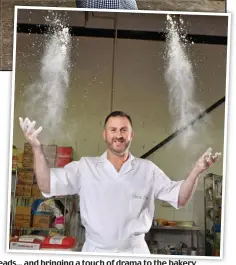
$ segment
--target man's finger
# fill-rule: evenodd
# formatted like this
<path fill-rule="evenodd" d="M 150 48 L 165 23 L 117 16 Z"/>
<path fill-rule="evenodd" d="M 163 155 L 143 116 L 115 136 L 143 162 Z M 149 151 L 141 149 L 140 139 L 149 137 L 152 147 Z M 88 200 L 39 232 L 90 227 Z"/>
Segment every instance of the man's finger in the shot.
<path fill-rule="evenodd" d="M 24 121 L 24 126 L 23 127 L 25 132 L 27 130 L 30 123 L 30 121 L 27 117 Z"/>
<path fill-rule="evenodd" d="M 26 133 L 29 134 L 30 134 L 30 133 L 34 128 L 36 124 L 36 122 L 34 121 L 31 123 L 30 123 Z"/>
<path fill-rule="evenodd" d="M 214 156 L 213 159 L 212 157 L 213 163 L 217 162 L 219 158 L 218 156 Z"/>
<path fill-rule="evenodd" d="M 25 132 L 28 126 L 28 121 L 30 120 L 24 119 L 25 120 L 21 119 L 23 120 L 22 126 L 22 130 Z"/>
<path fill-rule="evenodd" d="M 32 135 L 33 137 L 37 137 L 38 135 L 42 130 L 42 126 L 41 126 L 36 130 L 35 131 Z"/>
<path fill-rule="evenodd" d="M 212 154 L 212 148 L 210 147 L 205 151 L 207 152 L 203 152 L 205 153 L 201 156 L 204 157 L 210 154 L 211 152 Z"/>
<path fill-rule="evenodd" d="M 215 161 L 216 163 L 217 159 L 218 161 L 221 155 L 221 153 L 215 153 L 215 155 L 213 157 L 214 163 Z"/>
<path fill-rule="evenodd" d="M 211 158 L 212 154 L 210 153 L 205 153 L 205 157 L 204 155 L 203 159 L 206 160 L 208 163 Z"/>
<path fill-rule="evenodd" d="M 24 125 L 24 122 L 22 117 L 19 117 L 20 127 L 21 125 L 22 130 L 24 130 L 24 126 L 23 128 Z"/>
<path fill-rule="evenodd" d="M 206 150 L 205 154 L 211 154 L 212 152 L 212 148 L 210 147 Z"/>

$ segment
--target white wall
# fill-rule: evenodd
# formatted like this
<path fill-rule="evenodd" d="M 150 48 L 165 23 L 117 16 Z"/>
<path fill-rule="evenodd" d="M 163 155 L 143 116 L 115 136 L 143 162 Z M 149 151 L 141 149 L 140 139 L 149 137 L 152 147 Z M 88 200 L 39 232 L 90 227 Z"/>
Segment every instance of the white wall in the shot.
<path fill-rule="evenodd" d="M 167 86 L 164 80 L 164 72 L 162 54 L 164 47 L 164 42 L 154 42 L 131 40 L 118 40 L 115 66 L 114 105 L 113 109 L 121 109 L 128 112 L 134 121 L 135 137 L 132 147 L 132 151 L 136 156 L 140 156 L 167 137 L 173 132 L 171 117 L 168 108 L 168 93 Z M 75 138 L 66 140 L 67 144 L 72 144 L 75 149 L 75 142 L 80 143 L 80 147 L 77 151 L 76 159 L 83 155 L 99 155 L 104 149 L 103 141 L 100 133 L 105 116 L 110 112 L 111 98 L 112 39 L 80 38 L 79 43 L 75 37 L 72 44 L 78 48 L 72 54 L 73 65 L 71 73 L 70 86 L 68 94 L 68 107 L 66 119 L 67 123 L 72 123 L 77 130 Z M 177 159 L 185 158 L 177 162 L 176 156 L 181 150 L 178 144 L 178 136 L 172 141 L 149 158 L 157 162 L 170 175 L 175 179 L 181 179 L 185 172 L 191 168 L 192 164 L 199 155 L 209 144 L 217 151 L 223 151 L 224 111 L 224 103 L 208 116 L 208 123 L 203 125 L 205 135 L 199 134 L 190 145 L 193 149 L 184 151 L 187 155 L 178 156 Z M 195 54 L 194 61 L 198 58 L 200 62 L 194 67 L 197 87 L 195 100 L 207 108 L 225 95 L 225 55 L 226 51 L 224 46 L 203 45 L 197 44 L 192 46 L 192 50 Z M 34 35 L 18 34 L 18 48 L 15 97 L 15 119 L 14 142 L 17 146 L 22 147 L 23 137 L 18 124 L 18 116 L 31 114 L 23 112 L 26 91 L 28 85 L 35 81 L 38 77 L 40 49 L 34 56 L 30 55 L 32 42 L 37 47 L 37 41 L 43 41 Z M 222 161 L 212 169 L 221 175 Z M 38 125 L 43 118 L 37 116 L 37 106 L 33 106 L 32 115 L 39 118 Z M 175 166 L 169 168 L 169 161 L 175 161 Z M 55 139 L 59 145 L 66 139 Z M 46 139 L 46 132 L 41 136 Z M 179 164 L 183 165 L 180 170 Z M 168 160 L 164 159 L 168 156 Z"/>

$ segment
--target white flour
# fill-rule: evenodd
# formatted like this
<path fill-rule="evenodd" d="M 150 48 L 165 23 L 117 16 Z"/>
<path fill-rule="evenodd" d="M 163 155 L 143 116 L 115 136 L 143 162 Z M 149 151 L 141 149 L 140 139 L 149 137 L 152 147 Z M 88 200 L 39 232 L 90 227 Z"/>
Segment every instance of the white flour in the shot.
<path fill-rule="evenodd" d="M 56 138 L 63 135 L 64 114 L 67 109 L 67 93 L 69 86 L 70 58 L 71 46 L 71 37 L 69 32 L 69 28 L 65 26 L 63 22 L 57 16 L 54 20 L 50 20 L 47 16 L 46 20 L 50 26 L 49 32 L 50 33 L 42 37 L 44 41 L 43 45 L 44 49 L 40 62 L 40 70 L 38 78 L 34 83 L 27 88 L 27 103 L 25 106 L 25 116 L 31 117 L 43 126 L 43 130 L 46 130 L 45 136 L 48 142 L 51 142 Z"/>
<path fill-rule="evenodd" d="M 188 124 L 198 116 L 203 110 L 202 106 L 201 106 L 194 100 L 195 92 L 195 84 L 192 66 L 190 59 L 188 57 L 186 49 L 187 47 L 186 34 L 184 28 L 183 20 L 180 17 L 179 22 L 175 19 L 168 15 L 167 18 L 167 31 L 166 54 L 165 61 L 166 59 L 165 78 L 168 86 L 169 96 L 169 107 L 172 117 L 174 121 L 173 128 L 174 131 L 182 128 Z M 195 126 L 191 126 L 185 131 L 184 131 L 180 137 L 180 144 L 183 148 L 187 148 L 188 143 L 190 142 L 197 132 Z"/>

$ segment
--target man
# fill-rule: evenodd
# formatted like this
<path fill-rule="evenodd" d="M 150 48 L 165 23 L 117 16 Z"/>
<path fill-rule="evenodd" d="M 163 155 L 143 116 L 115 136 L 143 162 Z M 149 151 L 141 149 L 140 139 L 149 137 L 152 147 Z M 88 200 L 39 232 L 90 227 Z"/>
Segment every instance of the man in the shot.
<path fill-rule="evenodd" d="M 138 9 L 136 2 L 136 0 L 76 0 L 76 6 L 79 8 L 85 8 L 104 9 L 127 9 L 134 10 Z"/>
<path fill-rule="evenodd" d="M 151 161 L 134 157 L 129 150 L 134 134 L 132 127 L 132 121 L 129 115 L 120 111 L 115 111 L 108 115 L 104 124 L 103 136 L 107 146 L 107 150 L 101 157 L 83 157 L 78 161 L 74 161 L 62 168 L 49 169 L 43 154 L 40 143 L 37 137 L 41 131 L 42 127 L 35 129 L 35 121 L 31 122 L 27 117 L 24 121 L 20 117 L 20 124 L 24 132 L 26 138 L 31 145 L 34 155 L 34 167 L 38 185 L 43 195 L 46 197 L 77 194 L 80 196 L 80 204 L 81 220 L 86 230 L 86 239 L 82 251 L 91 252 L 115 252 L 138 253 L 150 253 L 144 239 L 144 234 L 148 232 L 152 224 L 155 206 L 155 199 L 158 199 L 169 202 L 173 207 L 178 208 L 184 206 L 190 198 L 194 190 L 195 185 L 200 174 L 212 165 L 218 158 L 220 154 L 217 153 L 213 156 L 210 149 L 201 156 L 188 176 L 184 181 L 172 181 Z"/>

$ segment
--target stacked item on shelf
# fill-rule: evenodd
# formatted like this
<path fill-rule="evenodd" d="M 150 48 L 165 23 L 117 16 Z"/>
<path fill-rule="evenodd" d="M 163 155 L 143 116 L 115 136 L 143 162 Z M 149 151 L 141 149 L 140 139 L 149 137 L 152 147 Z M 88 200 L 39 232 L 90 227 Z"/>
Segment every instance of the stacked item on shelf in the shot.
<path fill-rule="evenodd" d="M 60 233 L 64 233 L 65 217 L 70 200 L 67 199 L 68 196 L 63 196 L 51 199 L 47 199 L 43 197 L 38 187 L 33 168 L 34 166 L 34 159 L 31 145 L 25 142 L 23 154 L 21 154 L 22 159 L 21 160 L 16 157 L 17 152 L 16 146 L 13 146 L 14 150 L 13 156 L 14 164 L 14 182 L 12 186 L 14 189 L 12 193 L 11 208 L 11 235 L 16 236 L 22 235 L 26 233 L 29 234 L 29 231 L 43 230 L 51 231 L 55 231 Z M 50 168 L 59 167 L 63 167 L 67 164 L 72 161 L 72 147 L 59 147 L 55 145 L 41 145 L 47 162 Z"/>
<path fill-rule="evenodd" d="M 65 215 L 68 212 L 64 210 L 66 209 L 65 208 L 61 201 L 60 201 L 56 199 L 49 198 L 51 199 L 41 200 L 35 200 L 32 206 L 33 226 L 34 227 L 48 228 L 52 227 L 56 228 L 58 232 L 64 229 Z"/>
<path fill-rule="evenodd" d="M 37 197 L 41 198 L 43 197 L 36 182 L 33 167 L 34 169 L 34 159 L 32 149 L 29 143 L 24 143 L 24 151 L 22 161 L 22 168 L 18 169 L 17 176 L 18 181 L 16 185 L 16 196 L 20 196 L 37 198 Z M 62 167 L 69 163 L 73 160 L 73 151 L 72 147 L 59 147 L 55 145 L 42 145 L 42 149 L 49 167 L 49 168 Z"/>
<path fill-rule="evenodd" d="M 21 249 L 26 250 L 24 249 L 31 250 L 39 250 L 41 247 L 42 242 L 45 238 L 45 236 L 37 235 L 23 235 L 18 237 L 19 236 L 13 237 L 10 241 L 10 249 L 16 249 L 20 250 Z"/>
<path fill-rule="evenodd" d="M 19 210 L 15 213 L 21 213 L 21 215 L 25 221 L 21 224 L 25 227 L 33 227 L 35 230 L 26 235 L 19 235 L 13 236 L 10 240 L 10 249 L 16 249 L 39 250 L 43 249 L 46 250 L 59 250 L 74 251 L 78 251 L 79 244 L 75 236 L 64 235 L 65 215 L 68 213 L 61 201 L 54 198 L 50 198 L 45 200 L 38 199 L 33 202 L 31 207 L 21 206 L 17 206 Z M 56 228 L 56 230 L 46 230 L 49 228 Z"/>
<path fill-rule="evenodd" d="M 77 241 L 76 237 L 68 236 L 57 235 L 49 237 L 48 237 L 43 241 L 41 245 L 41 249 L 46 250 L 54 250 L 62 251 L 60 250 L 72 251 L 77 249 Z"/>
<path fill-rule="evenodd" d="M 187 243 L 180 242 L 180 243 L 176 245 L 172 245 L 162 246 L 162 248 L 160 248 L 158 241 L 154 240 L 150 242 L 148 246 L 151 254 L 155 254 L 172 255 L 189 255 L 196 256 L 197 254 L 197 250 L 195 247 L 191 247 L 186 244 Z"/>
<path fill-rule="evenodd" d="M 64 216 L 66 213 L 65 208 L 61 201 L 53 198 L 48 199 L 39 199 L 33 200 L 32 204 L 28 206 L 24 206 L 18 205 L 16 206 L 15 217 L 15 227 L 22 228 L 41 228 L 39 229 L 48 228 L 55 228 L 59 231 L 64 229 L 64 222 L 65 218 Z M 63 208 L 64 212 L 60 209 Z"/>
<path fill-rule="evenodd" d="M 31 207 L 27 206 L 16 206 L 15 217 L 15 227 L 19 227 L 28 228 L 31 226 Z"/>
<path fill-rule="evenodd" d="M 46 145 L 42 144 L 41 146 L 45 157 L 48 164 L 49 168 L 59 167 L 63 167 L 67 164 L 73 161 L 73 151 L 72 147 L 52 145 Z M 29 143 L 25 143 L 24 146 L 24 150 L 22 154 L 19 149 L 16 148 L 16 146 L 13 146 L 12 159 L 12 170 L 21 169 L 33 170 L 34 166 L 34 159 L 31 145 Z"/>
<path fill-rule="evenodd" d="M 204 193 L 205 201 L 205 242 L 206 256 L 220 256 L 220 246 L 221 224 L 221 218 L 222 196 L 222 176 L 210 173 L 205 176 L 204 181 L 204 187 L 205 195 Z"/>
<path fill-rule="evenodd" d="M 36 182 L 35 176 L 33 168 L 34 168 L 34 159 L 31 146 L 29 143 L 25 143 L 24 146 L 24 151 L 22 157 L 22 166 L 21 168 L 17 168 L 17 181 L 15 191 L 15 196 L 18 197 L 27 197 L 32 198 L 42 197 L 41 193 L 38 186 Z"/>
<path fill-rule="evenodd" d="M 28 143 L 24 143 L 23 159 L 22 162 L 24 168 L 28 168 L 33 169 L 33 154 L 31 145 Z"/>
<path fill-rule="evenodd" d="M 56 150 L 56 167 L 63 167 L 67 164 L 71 162 L 73 158 L 73 151 L 72 147 L 57 147 Z"/>
<path fill-rule="evenodd" d="M 194 224 L 196 223 L 192 221 L 177 221 L 169 220 L 161 218 L 154 218 L 152 226 L 146 238 L 149 248 L 151 253 L 155 253 L 169 255 L 199 255 L 200 251 L 199 239 L 201 227 Z M 191 242 L 191 246 L 182 242 L 178 246 L 175 241 L 174 246 L 170 241 L 170 245 L 166 245 L 166 242 L 157 242 L 156 237 L 157 233 L 168 233 L 171 231 L 175 231 L 175 234 L 181 236 L 183 233 L 187 233 L 190 237 Z M 196 241 L 194 240 L 196 236 Z M 196 243 L 196 248 L 195 246 Z"/>
<path fill-rule="evenodd" d="M 57 146 L 55 145 L 46 145 L 42 144 L 41 146 L 46 160 L 48 164 L 49 168 L 54 168 L 56 163 L 56 156 Z"/>
<path fill-rule="evenodd" d="M 31 148 L 29 144 L 24 144 L 24 151 L 22 155 L 22 160 L 17 159 L 15 155 L 16 155 L 16 150 L 14 155 L 16 162 L 12 164 L 14 172 L 16 172 L 14 187 L 13 198 L 12 200 L 14 216 L 11 215 L 11 225 L 15 224 L 14 225 L 14 234 L 20 234 L 20 229 L 27 229 L 31 227 L 31 206 L 27 205 L 26 200 L 30 200 L 32 196 L 32 188 L 35 181 L 34 177 L 33 164 L 31 157 L 32 157 L 32 152 Z M 35 186 L 34 188 L 34 195 L 35 193 Z"/>
<path fill-rule="evenodd" d="M 53 201 L 51 200 L 53 199 L 47 200 L 42 200 L 38 199 L 33 202 L 31 210 L 32 216 L 32 227 L 37 228 L 52 228 L 53 226 L 53 219 L 54 217 L 53 212 L 52 212 L 50 207 L 49 206 L 50 202 L 48 204 L 47 201 Z"/>
<path fill-rule="evenodd" d="M 25 235 L 17 237 L 11 239 L 10 244 L 10 249 L 14 249 L 41 250 L 41 249 L 48 250 L 61 250 L 72 251 L 76 251 L 77 244 L 77 240 L 75 237 L 69 236 L 56 235 L 48 236 L 38 234 L 33 234 L 29 235 Z"/>
<path fill-rule="evenodd" d="M 17 147 L 13 145 L 12 148 L 12 171 L 14 171 L 18 168 L 22 168 L 23 167 L 22 162 L 22 155 L 23 155 L 21 151 Z"/>

